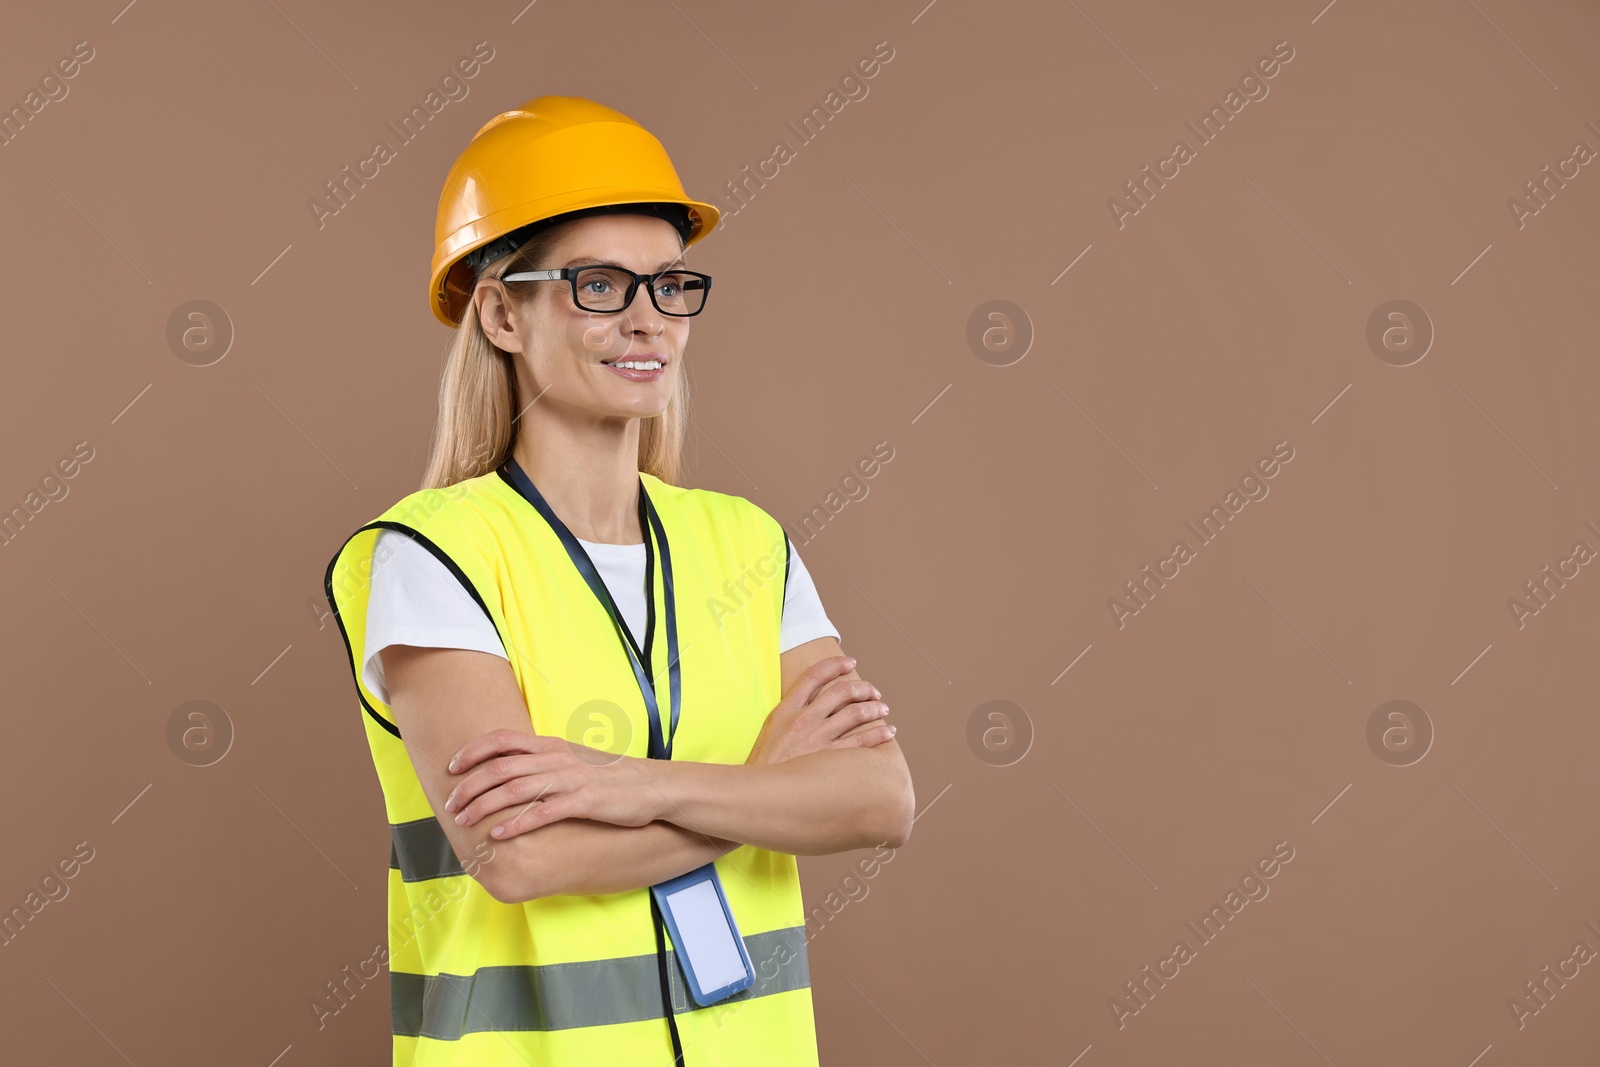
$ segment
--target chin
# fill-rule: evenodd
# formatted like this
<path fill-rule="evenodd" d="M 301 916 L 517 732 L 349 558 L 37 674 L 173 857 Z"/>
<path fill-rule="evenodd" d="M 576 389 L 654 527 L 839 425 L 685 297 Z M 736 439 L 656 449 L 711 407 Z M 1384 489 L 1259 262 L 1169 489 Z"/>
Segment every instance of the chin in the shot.
<path fill-rule="evenodd" d="M 664 398 L 653 392 L 649 397 L 641 396 L 630 398 L 632 402 L 626 400 L 615 403 L 612 413 L 617 416 L 631 418 L 653 418 L 664 414 L 669 406 L 670 395 Z"/>

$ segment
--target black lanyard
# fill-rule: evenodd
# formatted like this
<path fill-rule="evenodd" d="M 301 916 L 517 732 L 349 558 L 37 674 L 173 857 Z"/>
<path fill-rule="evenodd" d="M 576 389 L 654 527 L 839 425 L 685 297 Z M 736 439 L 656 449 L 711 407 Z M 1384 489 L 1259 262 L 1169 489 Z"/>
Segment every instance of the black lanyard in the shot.
<path fill-rule="evenodd" d="M 558 535 L 571 560 L 611 618 L 634 671 L 649 718 L 649 758 L 670 759 L 680 711 L 681 692 L 672 565 L 666 532 L 640 478 L 639 492 L 639 517 L 646 548 L 645 590 L 647 614 L 644 648 L 640 648 L 625 624 L 606 585 L 582 545 L 555 513 L 513 457 L 508 456 L 501 470 L 515 489 L 536 509 Z M 669 666 L 670 734 L 664 738 L 655 686 L 649 675 L 655 627 L 654 558 L 650 535 L 652 529 L 659 544 L 662 568 Z"/>

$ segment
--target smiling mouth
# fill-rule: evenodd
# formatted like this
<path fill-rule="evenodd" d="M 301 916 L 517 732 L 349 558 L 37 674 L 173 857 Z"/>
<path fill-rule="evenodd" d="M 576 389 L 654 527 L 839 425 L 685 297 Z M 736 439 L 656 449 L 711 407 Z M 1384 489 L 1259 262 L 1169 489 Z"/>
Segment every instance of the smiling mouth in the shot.
<path fill-rule="evenodd" d="M 658 356 L 621 358 L 601 361 L 602 365 L 617 367 L 623 369 L 647 370 L 664 368 L 669 360 Z"/>

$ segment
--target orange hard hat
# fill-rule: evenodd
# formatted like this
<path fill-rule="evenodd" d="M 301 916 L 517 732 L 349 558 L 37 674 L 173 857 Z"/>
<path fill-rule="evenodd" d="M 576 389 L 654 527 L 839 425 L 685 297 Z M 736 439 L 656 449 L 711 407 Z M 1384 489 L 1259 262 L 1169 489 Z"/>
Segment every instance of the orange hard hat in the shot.
<path fill-rule="evenodd" d="M 447 326 L 458 326 L 475 285 L 478 267 L 522 244 L 536 224 L 626 204 L 673 221 L 689 246 L 715 227 L 721 214 L 715 205 L 689 199 L 661 142 L 633 119 L 611 108 L 582 97 L 541 96 L 485 122 L 449 170 L 438 206 L 429 298 L 434 315 Z"/>

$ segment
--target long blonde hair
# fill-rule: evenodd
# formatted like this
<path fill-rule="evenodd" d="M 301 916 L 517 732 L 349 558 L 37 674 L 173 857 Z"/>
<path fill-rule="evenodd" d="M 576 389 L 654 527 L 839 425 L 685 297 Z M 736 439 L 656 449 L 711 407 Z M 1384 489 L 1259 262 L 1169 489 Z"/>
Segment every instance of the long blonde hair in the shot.
<path fill-rule="evenodd" d="M 500 350 L 484 335 L 474 301 L 469 300 L 448 349 L 439 389 L 438 412 L 422 489 L 443 488 L 497 469 L 512 451 L 521 407 L 512 355 Z M 688 421 L 688 380 L 681 372 L 667 409 L 659 416 L 640 420 L 638 469 L 677 486 Z M 523 246 L 488 265 L 479 276 L 499 279 L 504 273 L 534 269 L 565 227 L 558 224 L 535 233 Z M 536 294 L 533 282 L 502 283 L 511 299 L 524 308 Z"/>

